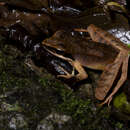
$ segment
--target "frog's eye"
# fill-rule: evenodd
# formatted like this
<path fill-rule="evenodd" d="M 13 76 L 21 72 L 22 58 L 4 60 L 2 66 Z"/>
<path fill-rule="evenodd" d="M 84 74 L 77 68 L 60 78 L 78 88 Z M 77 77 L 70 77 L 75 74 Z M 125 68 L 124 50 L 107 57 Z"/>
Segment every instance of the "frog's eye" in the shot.
<path fill-rule="evenodd" d="M 66 33 L 65 31 L 61 30 L 57 31 L 53 36 L 53 37 L 58 38 L 64 38 Z"/>

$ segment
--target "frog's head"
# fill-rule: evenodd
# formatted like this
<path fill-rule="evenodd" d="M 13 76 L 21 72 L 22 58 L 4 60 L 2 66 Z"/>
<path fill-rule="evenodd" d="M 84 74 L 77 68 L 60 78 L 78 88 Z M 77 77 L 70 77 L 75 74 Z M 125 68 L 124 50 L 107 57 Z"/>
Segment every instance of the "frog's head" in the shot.
<path fill-rule="evenodd" d="M 45 39 L 42 43 L 43 45 L 54 48 L 61 51 L 64 51 L 64 42 L 61 41 L 64 40 L 64 33 L 66 32 L 61 31 L 57 31 L 51 38 Z"/>

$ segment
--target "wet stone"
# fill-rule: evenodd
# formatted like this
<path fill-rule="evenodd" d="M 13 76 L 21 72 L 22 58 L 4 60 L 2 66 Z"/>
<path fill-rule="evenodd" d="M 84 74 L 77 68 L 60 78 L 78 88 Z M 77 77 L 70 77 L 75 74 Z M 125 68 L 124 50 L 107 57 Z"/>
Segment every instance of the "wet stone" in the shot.
<path fill-rule="evenodd" d="M 67 122 L 71 120 L 71 117 L 66 115 L 62 115 L 57 113 L 53 113 L 49 114 L 46 118 L 41 121 L 39 125 L 38 125 L 36 130 L 54 130 L 55 126 L 53 125 L 57 125 L 58 127 L 58 129 L 62 129 L 62 125 L 63 125 Z"/>
<path fill-rule="evenodd" d="M 46 120 L 42 120 L 40 123 L 40 125 L 39 123 L 36 130 L 54 130 L 53 124 L 50 122 Z"/>
<path fill-rule="evenodd" d="M 27 126 L 28 126 L 26 121 L 23 115 L 19 114 L 17 114 L 12 117 L 11 118 L 8 125 L 9 127 L 10 128 L 15 130 L 19 128 L 23 128 L 21 129 L 27 128 Z"/>
<path fill-rule="evenodd" d="M 87 97 L 92 98 L 93 95 L 93 91 L 92 84 L 84 84 L 80 87 L 79 92 L 82 97 Z"/>

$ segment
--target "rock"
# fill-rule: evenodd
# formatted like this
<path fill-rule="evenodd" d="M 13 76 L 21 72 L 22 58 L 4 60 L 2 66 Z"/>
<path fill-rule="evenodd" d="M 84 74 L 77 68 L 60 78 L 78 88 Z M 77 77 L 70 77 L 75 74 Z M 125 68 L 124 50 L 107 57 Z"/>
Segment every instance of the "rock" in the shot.
<path fill-rule="evenodd" d="M 82 97 L 87 97 L 92 98 L 93 94 L 93 91 L 92 84 L 84 84 L 80 87 L 79 92 L 81 96 Z"/>
<path fill-rule="evenodd" d="M 51 114 L 47 117 L 46 118 L 47 120 L 51 120 L 56 123 L 59 124 L 63 124 L 69 120 L 71 119 L 71 117 L 66 115 L 61 115 L 57 113 L 53 113 Z"/>
<path fill-rule="evenodd" d="M 13 130 L 22 129 L 28 128 L 26 127 L 28 126 L 26 120 L 25 122 L 24 116 L 20 114 L 17 114 L 11 117 L 8 125 L 10 129 L 15 129 Z"/>
<path fill-rule="evenodd" d="M 21 1 L 13 0 L 1 0 L 1 2 L 3 2 L 9 5 L 11 5 L 15 7 L 19 7 L 32 10 L 41 10 L 41 9 L 46 7 L 46 9 L 49 5 L 48 6 L 48 1 L 46 0 L 36 0 L 38 1 L 32 0 L 21 0 L 23 1 L 19 0 Z"/>
<path fill-rule="evenodd" d="M 0 106 L 0 108 L 2 112 L 11 111 L 17 111 L 21 112 L 22 108 L 19 106 L 17 102 L 14 104 L 9 104 L 5 102 L 2 102 Z"/>
<path fill-rule="evenodd" d="M 57 113 L 51 113 L 51 114 L 46 117 L 46 118 L 41 121 L 39 125 L 38 125 L 36 130 L 54 130 L 54 126 L 55 124 L 59 127 L 57 128 L 62 128 L 62 124 L 63 125 L 70 120 L 71 120 L 71 117 L 66 115 L 61 115 Z"/>
<path fill-rule="evenodd" d="M 49 121 L 45 119 L 46 120 L 42 120 L 39 125 L 38 125 L 36 130 L 54 130 L 53 124 Z"/>

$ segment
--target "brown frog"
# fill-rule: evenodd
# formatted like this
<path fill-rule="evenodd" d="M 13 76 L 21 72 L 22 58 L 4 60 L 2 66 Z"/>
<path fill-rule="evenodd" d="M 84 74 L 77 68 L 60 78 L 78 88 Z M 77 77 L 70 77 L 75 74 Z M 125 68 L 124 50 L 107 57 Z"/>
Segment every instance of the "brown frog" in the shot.
<path fill-rule="evenodd" d="M 122 71 L 120 78 L 117 83 L 113 91 L 106 99 L 102 104 L 108 103 L 109 106 L 113 96 L 123 84 L 127 77 L 128 63 L 129 54 L 128 54 L 130 50 L 127 46 L 118 39 L 113 36 L 107 32 L 99 28 L 94 25 L 89 25 L 87 29 L 75 29 L 75 31 L 80 31 L 89 33 L 92 40 L 88 40 L 84 38 L 74 38 L 73 36 L 69 36 L 63 31 L 58 31 L 50 38 L 43 41 L 43 45 L 51 47 L 69 54 L 74 58 L 69 58 L 59 54 L 47 48 L 48 51 L 54 55 L 68 61 L 78 72 L 78 74 L 74 75 L 74 71 L 70 74 L 64 70 L 66 74 L 67 75 L 59 75 L 60 77 L 69 78 L 75 76 L 78 80 L 82 80 L 88 77 L 87 73 L 86 72 L 83 67 L 87 67 L 92 69 L 101 70 L 104 72 L 101 75 L 99 82 L 98 80 L 98 85 L 96 89 L 95 94 L 96 98 L 100 100 L 103 100 L 112 86 L 117 76 L 120 69 L 121 67 Z"/>

